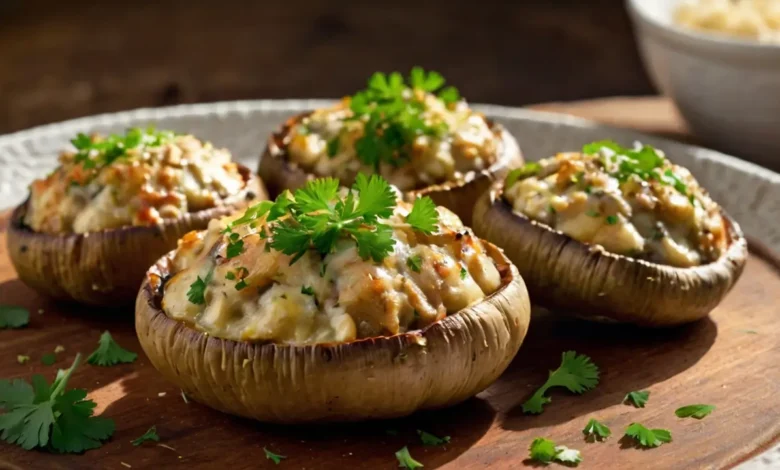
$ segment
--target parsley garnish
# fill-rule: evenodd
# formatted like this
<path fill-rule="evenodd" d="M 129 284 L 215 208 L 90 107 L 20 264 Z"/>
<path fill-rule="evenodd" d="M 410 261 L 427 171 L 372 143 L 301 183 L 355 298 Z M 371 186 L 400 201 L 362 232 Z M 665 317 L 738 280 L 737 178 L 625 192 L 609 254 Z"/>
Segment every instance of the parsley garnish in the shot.
<path fill-rule="evenodd" d="M 75 161 L 82 164 L 85 169 L 95 168 L 110 164 L 117 159 L 125 155 L 128 150 L 136 148 L 150 148 L 162 146 L 172 140 L 175 135 L 173 131 L 159 131 L 150 126 L 146 129 L 134 128 L 128 129 L 124 135 L 113 134 L 101 139 L 93 139 L 80 132 L 71 142 L 77 150 Z"/>
<path fill-rule="evenodd" d="M 716 409 L 714 405 L 698 404 L 693 404 L 695 405 L 690 405 L 679 408 L 675 411 L 675 416 L 682 418 L 691 417 L 697 419 L 702 419 L 707 416 Z"/>
<path fill-rule="evenodd" d="M 235 280 L 236 278 L 235 274 L 233 271 L 229 271 L 228 273 L 227 271 L 225 278 L 228 280 Z"/>
<path fill-rule="evenodd" d="M 265 453 L 267 459 L 272 461 L 277 465 L 281 463 L 281 460 L 285 459 L 288 457 L 282 455 L 276 454 L 270 451 L 265 447 L 263 447 L 263 449 Z"/>
<path fill-rule="evenodd" d="M 625 435 L 633 439 L 641 446 L 650 448 L 653 447 L 658 447 L 664 443 L 668 443 L 672 441 L 671 431 L 663 429 L 649 429 L 639 423 L 632 423 L 626 430 Z"/>
<path fill-rule="evenodd" d="M 413 271 L 418 273 L 421 272 L 422 258 L 420 255 L 414 255 L 407 258 L 406 263 L 409 268 Z"/>
<path fill-rule="evenodd" d="M 422 443 L 427 446 L 440 446 L 445 445 L 450 442 L 451 439 L 450 436 L 445 436 L 440 438 L 430 433 L 420 430 L 416 430 L 420 438 Z"/>
<path fill-rule="evenodd" d="M 608 438 L 611 434 L 610 428 L 595 419 L 591 418 L 586 425 L 582 432 L 586 437 L 586 439 L 601 440 Z"/>
<path fill-rule="evenodd" d="M 606 218 L 606 220 L 607 224 L 612 225 L 613 225 L 617 224 L 619 219 L 618 218 L 616 215 L 609 215 Z"/>
<path fill-rule="evenodd" d="M 424 465 L 412 458 L 406 446 L 395 453 L 395 455 L 399 463 L 399 467 L 405 468 L 411 470 L 424 467 Z"/>
<path fill-rule="evenodd" d="M 587 355 L 579 355 L 574 351 L 567 351 L 562 354 L 561 366 L 554 371 L 550 371 L 548 379 L 543 386 L 536 391 L 531 398 L 521 406 L 524 413 L 538 414 L 542 412 L 545 404 L 550 403 L 551 399 L 543 395 L 549 388 L 559 386 L 567 388 L 570 392 L 580 394 L 593 388 L 599 383 L 599 369 Z"/>
<path fill-rule="evenodd" d="M 235 290 L 239 291 L 247 287 L 248 285 L 245 279 L 241 279 L 234 285 Z"/>
<path fill-rule="evenodd" d="M 305 295 L 313 296 L 315 295 L 314 290 L 311 286 L 302 286 L 301 289 L 301 293 Z"/>
<path fill-rule="evenodd" d="M 13 329 L 25 327 L 29 322 L 30 314 L 28 310 L 18 306 L 0 305 L 0 328 L 9 328 Z"/>
<path fill-rule="evenodd" d="M 228 244 L 226 250 L 226 258 L 228 259 L 233 258 L 241 254 L 243 251 L 244 242 L 240 239 L 240 235 L 237 233 L 231 233 L 228 238 Z"/>
<path fill-rule="evenodd" d="M 458 101 L 460 97 L 456 89 L 452 87 L 442 88 L 445 82 L 444 78 L 436 72 L 425 72 L 420 66 L 412 69 L 407 85 L 400 73 L 394 72 L 388 75 L 380 72 L 374 73 L 368 81 L 367 88 L 356 93 L 350 100 L 350 108 L 354 115 L 351 119 L 361 119 L 365 121 L 363 136 L 355 142 L 355 150 L 360 160 L 365 164 L 378 169 L 381 163 L 388 163 L 395 166 L 399 166 L 409 160 L 411 144 L 418 135 L 439 135 L 448 128 L 444 122 L 432 123 L 426 122 L 422 115 L 425 110 L 425 102 L 419 99 L 413 91 L 420 90 L 426 93 L 434 93 L 439 90 L 439 98 L 448 104 Z"/>
<path fill-rule="evenodd" d="M 196 280 L 190 286 L 190 288 L 187 293 L 188 300 L 192 303 L 197 305 L 205 303 L 205 291 L 213 276 L 213 268 L 211 268 L 205 277 L 202 280 L 199 275 Z"/>
<path fill-rule="evenodd" d="M 435 231 L 438 223 L 438 214 L 435 203 L 427 196 L 415 200 L 412 210 L 406 218 L 407 223 L 415 229 L 424 233 L 429 234 Z"/>
<path fill-rule="evenodd" d="M 460 272 L 460 276 L 461 280 L 466 280 L 464 279 L 468 276 L 468 272 L 465 268 L 461 267 Z"/>
<path fill-rule="evenodd" d="M 159 442 L 160 438 L 156 431 L 156 426 L 153 426 L 147 430 L 143 435 L 136 439 L 131 442 L 133 446 L 139 446 L 145 442 L 150 441 Z"/>
<path fill-rule="evenodd" d="M 555 460 L 564 463 L 571 464 L 576 467 L 582 460 L 579 450 L 571 449 L 565 446 L 556 446 L 553 441 L 545 438 L 535 438 L 529 449 L 529 458 L 546 464 Z"/>
<path fill-rule="evenodd" d="M 649 399 L 650 391 L 632 391 L 627 394 L 624 398 L 623 402 L 630 402 L 634 407 L 639 408 L 644 408 L 646 403 Z"/>
<path fill-rule="evenodd" d="M 85 399 L 88 391 L 81 389 L 64 390 L 73 372 L 79 365 L 81 356 L 77 354 L 73 364 L 67 371 L 60 370 L 51 386 L 41 375 L 32 376 L 32 384 L 20 379 L 10 380 L 0 380 L 0 407 L 6 411 L 0 417 L 0 435 L 5 442 L 18 445 L 27 450 L 35 448 L 50 448 L 58 452 L 69 453 L 78 453 L 97 448 L 113 434 L 115 426 L 113 421 L 106 418 L 93 416 L 93 411 L 96 405 L 93 401 Z"/>
<path fill-rule="evenodd" d="M 339 181 L 332 178 L 324 178 L 311 181 L 303 188 L 296 191 L 293 199 L 288 192 L 280 195 L 275 202 L 250 207 L 242 217 L 233 221 L 226 230 L 231 230 L 235 226 L 265 216 L 267 221 L 278 221 L 271 228 L 270 247 L 292 257 L 291 264 L 295 262 L 309 250 L 314 248 L 322 257 L 332 252 L 340 239 L 349 239 L 356 243 L 359 255 L 363 260 L 372 259 L 378 263 L 393 250 L 392 228 L 378 219 L 391 216 L 396 205 L 396 194 L 385 180 L 377 175 L 367 176 L 359 173 L 354 184 L 343 198 L 338 195 Z M 439 219 L 434 205 L 432 215 L 429 206 L 433 204 L 429 198 L 422 198 L 415 201 L 407 221 L 414 229 L 425 232 L 435 230 Z"/>
<path fill-rule="evenodd" d="M 521 167 L 513 170 L 508 173 L 504 185 L 505 189 L 509 188 L 513 185 L 519 180 L 538 174 L 542 168 L 541 164 L 537 162 L 528 162 Z"/>
<path fill-rule="evenodd" d="M 137 358 L 137 354 L 133 352 L 124 349 L 115 342 L 109 332 L 105 331 L 100 337 L 98 347 L 89 357 L 87 361 L 90 364 L 102 366 L 110 366 L 122 363 L 133 363 Z"/>

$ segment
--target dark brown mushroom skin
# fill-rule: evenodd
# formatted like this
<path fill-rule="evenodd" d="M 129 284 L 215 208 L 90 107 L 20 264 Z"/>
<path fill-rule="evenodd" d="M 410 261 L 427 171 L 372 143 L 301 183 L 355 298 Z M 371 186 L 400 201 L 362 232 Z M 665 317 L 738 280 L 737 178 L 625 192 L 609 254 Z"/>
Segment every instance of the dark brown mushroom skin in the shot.
<path fill-rule="evenodd" d="M 161 256 L 177 246 L 177 240 L 189 231 L 205 229 L 211 219 L 227 215 L 256 201 L 267 199 L 267 194 L 261 181 L 243 166 L 239 167 L 247 182 L 245 188 L 238 194 L 226 200 L 222 206 L 187 214 L 177 219 L 165 220 L 162 224 L 151 226 L 131 226 L 86 233 L 52 234 L 36 232 L 23 224 L 29 201 L 20 204 L 12 213 L 7 236 L 7 250 L 21 281 L 41 294 L 56 299 L 103 306 L 119 306 L 132 304 L 147 269 Z"/>
<path fill-rule="evenodd" d="M 268 343 L 239 342 L 210 336 L 168 316 L 160 309 L 164 283 L 170 274 L 170 253 L 150 269 L 138 294 L 136 306 L 136 331 L 141 345 L 150 361 L 163 375 L 195 400 L 223 412 L 268 422 L 289 423 L 350 421 L 406 416 L 418 410 L 446 407 L 464 401 L 489 386 L 507 367 L 516 354 L 526 334 L 530 317 L 530 305 L 526 288 L 516 269 L 496 246 L 486 243 L 488 253 L 497 261 L 502 278 L 501 288 L 483 300 L 425 328 L 397 335 L 363 339 L 345 343 L 298 346 Z"/>
<path fill-rule="evenodd" d="M 473 208 L 477 198 L 487 190 L 494 182 L 503 180 L 510 170 L 522 166 L 524 161 L 518 144 L 514 137 L 500 124 L 488 119 L 487 121 L 498 142 L 498 154 L 496 160 L 488 169 L 473 172 L 466 181 L 458 182 L 447 182 L 407 192 L 404 196 L 404 200 L 411 201 L 418 197 L 429 196 L 438 205 L 444 206 L 454 212 L 466 226 L 470 226 Z M 289 118 L 280 129 L 271 134 L 261 157 L 257 172 L 266 183 L 270 197 L 274 198 L 285 190 L 294 190 L 304 186 L 308 181 L 325 175 L 317 175 L 307 172 L 288 158 L 287 149 L 287 141 L 290 130 L 311 112 L 307 112 Z"/>
<path fill-rule="evenodd" d="M 545 307 L 591 320 L 632 323 L 643 326 L 669 326 L 687 323 L 703 318 L 720 303 L 741 275 L 747 258 L 747 242 L 738 224 L 721 209 L 729 240 L 727 250 L 714 262 L 690 268 L 681 268 L 658 264 L 608 252 L 599 246 L 582 243 L 543 224 L 515 212 L 503 197 L 503 182 L 499 182 L 480 198 L 474 210 L 473 229 L 477 235 L 503 248 L 526 282 L 533 302 Z"/>

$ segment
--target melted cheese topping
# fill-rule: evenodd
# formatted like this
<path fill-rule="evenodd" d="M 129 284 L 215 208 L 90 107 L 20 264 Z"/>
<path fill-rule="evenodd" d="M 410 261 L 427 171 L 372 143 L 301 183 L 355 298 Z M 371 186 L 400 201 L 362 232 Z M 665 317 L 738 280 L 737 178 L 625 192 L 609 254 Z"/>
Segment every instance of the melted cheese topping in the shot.
<path fill-rule="evenodd" d="M 228 150 L 215 148 L 209 143 L 204 143 L 190 135 L 176 137 L 168 143 L 155 148 L 143 147 L 127 150 L 126 154 L 104 167 L 87 169 L 77 160 L 74 152 L 64 152 L 59 158 L 60 166 L 47 177 L 33 182 L 25 223 L 35 231 L 48 233 L 87 232 L 130 225 L 153 225 L 170 218 L 177 218 L 188 212 L 194 212 L 222 205 L 225 198 L 235 195 L 247 186 Z"/>
<path fill-rule="evenodd" d="M 429 125 L 443 123 L 447 124 L 447 131 L 440 136 L 418 135 L 412 144 L 408 163 L 396 167 L 387 163 L 380 164 L 379 174 L 402 191 L 407 191 L 445 182 L 468 180 L 472 172 L 486 169 L 496 161 L 498 138 L 482 115 L 473 111 L 462 101 L 448 107 L 443 101 L 430 94 L 424 94 L 418 91 L 409 98 L 426 103 L 422 118 Z M 344 120 L 354 115 L 349 108 L 349 97 L 339 104 L 331 108 L 316 110 L 302 119 L 301 123 L 292 127 L 286 141 L 289 159 L 307 171 L 319 176 L 334 176 L 346 185 L 351 184 L 358 173 L 375 173 L 375 168 L 366 165 L 358 158 L 355 148 L 355 142 L 363 136 L 365 120 Z"/>
<path fill-rule="evenodd" d="M 399 202 L 399 207 L 387 222 L 394 227 L 395 250 L 379 264 L 361 259 L 352 241 L 344 240 L 335 252 L 323 258 L 312 250 L 290 266 L 291 257 L 266 247 L 268 240 L 262 238 L 264 223 L 232 229 L 242 236 L 244 251 L 238 256 L 226 260 L 226 236 L 222 233 L 230 219 L 212 220 L 207 231 L 190 233 L 181 239 L 173 261 L 173 275 L 164 286 L 163 310 L 170 318 L 185 322 L 213 336 L 240 341 L 266 341 L 300 345 L 304 344 L 346 342 L 356 339 L 397 334 L 426 326 L 481 300 L 499 288 L 501 277 L 492 259 L 486 254 L 482 242 L 471 234 L 451 212 L 440 207 L 440 231 L 429 236 L 412 230 L 403 222 L 411 206 Z M 204 304 L 195 304 L 187 298 L 192 284 L 208 277 Z"/>
<path fill-rule="evenodd" d="M 521 179 L 505 190 L 504 196 L 516 211 L 545 224 L 581 242 L 601 245 L 608 251 L 658 263 L 681 267 L 695 266 L 716 260 L 726 248 L 726 232 L 719 207 L 699 185 L 688 170 L 665 161 L 661 173 L 670 170 L 686 185 L 688 195 L 684 195 L 672 186 L 655 180 L 645 181 L 633 176 L 622 182 L 609 174 L 616 170 L 617 163 L 599 156 L 576 153 L 562 153 L 554 157 L 540 161 L 541 169 L 536 175 Z"/>
<path fill-rule="evenodd" d="M 688 28 L 701 31 L 725 34 L 730 36 L 767 42 L 780 43 L 780 0 L 690 0 L 681 4 L 675 12 L 674 18 L 677 23 Z"/>

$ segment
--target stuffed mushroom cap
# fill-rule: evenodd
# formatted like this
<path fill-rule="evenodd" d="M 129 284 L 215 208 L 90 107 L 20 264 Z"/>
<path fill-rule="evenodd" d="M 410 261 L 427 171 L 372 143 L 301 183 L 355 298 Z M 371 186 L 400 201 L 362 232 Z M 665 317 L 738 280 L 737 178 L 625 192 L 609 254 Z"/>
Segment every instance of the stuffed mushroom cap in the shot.
<path fill-rule="evenodd" d="M 133 300 L 146 270 L 160 256 L 176 246 L 176 240 L 191 230 L 205 228 L 212 217 L 219 217 L 245 206 L 248 202 L 267 198 L 263 184 L 245 168 L 231 161 L 230 153 L 189 135 L 177 135 L 169 131 L 130 129 L 124 135 L 90 136 L 79 134 L 72 142 L 77 150 L 63 152 L 59 158 L 60 165 L 46 177 L 32 182 L 28 199 L 14 210 L 8 237 L 9 253 L 21 280 L 40 292 L 51 297 L 101 305 L 120 305 Z"/>
<path fill-rule="evenodd" d="M 740 276 L 747 256 L 747 244 L 737 223 L 713 201 L 688 170 L 670 162 L 660 150 L 644 145 L 629 150 L 609 141 L 587 144 L 581 152 L 570 152 L 529 164 L 509 175 L 505 182 L 498 183 L 480 199 L 475 209 L 474 227 L 477 234 L 503 247 L 525 278 L 534 301 L 546 306 L 592 319 L 619 321 L 651 326 L 671 325 L 693 321 L 707 315 L 723 298 Z"/>
<path fill-rule="evenodd" d="M 196 400 L 226 412 L 271 422 L 345 421 L 402 416 L 420 409 L 448 406 L 473 396 L 494 381 L 514 357 L 527 331 L 530 308 L 524 284 L 514 268 L 497 248 L 478 239 L 450 212 L 422 198 L 413 205 L 395 200 L 397 196 L 380 178 L 358 176 L 354 190 L 336 196 L 337 186 L 316 180 L 293 195 L 285 192 L 272 204 L 257 205 L 238 216 L 210 222 L 208 231 L 188 233 L 180 242 L 178 249 L 164 257 L 148 272 L 136 304 L 136 329 L 142 346 L 154 366 Z"/>
<path fill-rule="evenodd" d="M 476 198 L 489 187 L 493 180 L 503 178 L 508 170 L 523 164 L 517 142 L 503 127 L 470 108 L 453 87 L 442 88 L 445 80 L 435 72 L 427 73 L 416 67 L 406 84 L 398 72 L 387 76 L 377 72 L 369 81 L 368 88 L 331 106 L 290 118 L 280 130 L 271 136 L 259 167 L 259 173 L 267 183 L 272 197 L 287 189 L 297 189 L 313 178 L 327 176 L 339 178 L 344 184 L 351 184 L 358 173 L 379 174 L 411 198 L 428 195 L 438 204 L 450 208 L 468 225 Z"/>

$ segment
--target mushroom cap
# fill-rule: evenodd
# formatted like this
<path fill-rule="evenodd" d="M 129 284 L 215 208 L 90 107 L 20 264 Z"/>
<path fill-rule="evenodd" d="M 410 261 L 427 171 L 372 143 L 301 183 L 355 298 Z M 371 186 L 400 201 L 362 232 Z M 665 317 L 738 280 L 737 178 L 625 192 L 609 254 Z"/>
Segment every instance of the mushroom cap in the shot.
<path fill-rule="evenodd" d="M 691 322 L 703 318 L 720 303 L 741 275 L 747 258 L 747 242 L 738 224 L 721 208 L 728 239 L 728 247 L 717 261 L 689 268 L 682 268 L 654 263 L 605 251 L 601 246 L 582 243 L 546 225 L 514 212 L 503 196 L 503 182 L 498 182 L 479 199 L 474 210 L 473 227 L 475 234 L 503 248 L 526 282 L 534 303 L 591 320 L 632 323 L 644 326 L 669 326 Z"/>
<path fill-rule="evenodd" d="M 146 271 L 159 257 L 176 247 L 178 239 L 189 231 L 205 229 L 212 218 L 222 217 L 255 201 L 267 199 L 267 194 L 262 182 L 246 168 L 239 165 L 240 170 L 247 180 L 245 188 L 239 193 L 224 201 L 225 205 L 183 215 L 175 219 L 167 219 L 161 224 L 150 226 L 128 226 L 84 233 L 51 234 L 33 231 L 23 223 L 28 206 L 29 199 L 13 210 L 8 230 L 7 247 L 11 260 L 21 280 L 39 293 L 59 300 L 71 300 L 87 304 L 106 306 L 131 305 Z"/>
<path fill-rule="evenodd" d="M 349 421 L 406 416 L 418 410 L 445 407 L 464 401 L 489 386 L 507 367 L 516 354 L 526 334 L 530 317 L 530 306 L 525 285 L 517 270 L 496 246 L 486 243 L 487 252 L 497 262 L 502 278 L 501 288 L 483 300 L 422 329 L 396 335 L 362 339 L 344 343 L 297 346 L 282 344 L 233 341 L 207 335 L 182 322 L 171 319 L 160 308 L 164 280 L 170 273 L 171 254 L 164 257 L 149 270 L 138 294 L 136 306 L 136 330 L 141 345 L 153 365 L 193 399 L 223 412 L 269 422 L 287 423 Z"/>
<path fill-rule="evenodd" d="M 418 197 L 429 196 L 438 205 L 444 206 L 454 212 L 466 226 L 470 226 L 473 209 L 476 200 L 482 194 L 497 180 L 503 180 L 509 170 L 522 166 L 524 161 L 516 139 L 501 125 L 488 119 L 488 124 L 498 140 L 496 159 L 490 167 L 484 170 L 471 172 L 464 181 L 449 181 L 404 193 L 404 199 L 410 201 Z M 320 176 L 306 171 L 288 158 L 286 140 L 291 129 L 311 112 L 307 112 L 289 118 L 278 131 L 271 134 L 259 163 L 258 173 L 266 183 L 270 197 L 274 198 L 285 190 L 294 190 L 304 186 L 308 181 Z"/>

